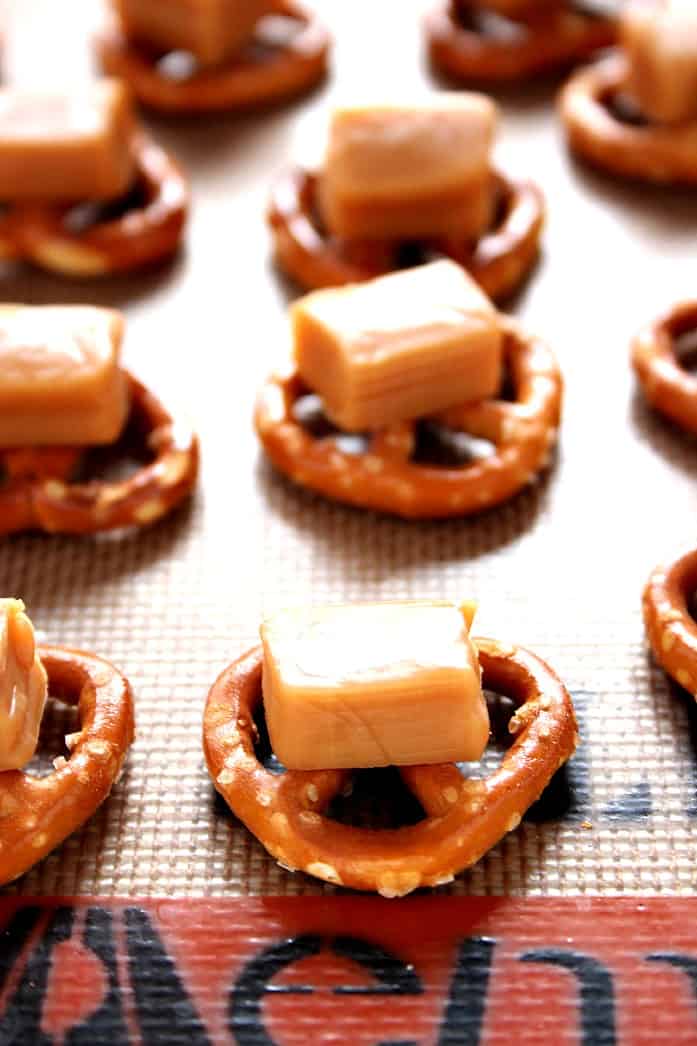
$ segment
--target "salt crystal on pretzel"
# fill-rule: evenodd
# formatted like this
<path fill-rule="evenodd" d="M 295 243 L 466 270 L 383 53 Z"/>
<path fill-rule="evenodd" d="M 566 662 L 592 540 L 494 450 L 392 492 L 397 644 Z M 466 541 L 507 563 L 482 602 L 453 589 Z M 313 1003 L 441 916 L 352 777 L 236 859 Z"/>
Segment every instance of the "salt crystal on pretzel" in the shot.
<path fill-rule="evenodd" d="M 621 13 L 621 41 L 629 60 L 629 87 L 646 116 L 659 123 L 681 123 L 697 120 L 697 6 L 693 0 L 632 0 Z"/>
<path fill-rule="evenodd" d="M 114 0 L 115 5 L 125 37 L 151 45 L 164 51 L 181 50 L 193 54 L 202 65 L 215 65 L 240 49 L 252 35 L 256 24 L 274 6 L 267 0 Z"/>
<path fill-rule="evenodd" d="M 88 445 L 113 443 L 122 430 L 129 410 L 127 381 L 118 364 L 124 325 L 121 315 L 109 309 L 84 306 L 40 306 L 4 305 L 0 308 L 0 448 L 58 445 Z"/>
<path fill-rule="evenodd" d="M 468 636 L 472 610 L 441 601 L 412 601 L 305 608 L 281 611 L 261 625 L 264 653 L 263 690 L 266 719 L 274 752 L 288 769 L 311 770 L 403 765 L 407 766 L 480 759 L 489 736 L 489 718 L 481 687 L 478 655 Z"/>
<path fill-rule="evenodd" d="M 319 191 L 320 210 L 327 227 L 335 235 L 349 239 L 403 239 L 445 236 L 476 240 L 492 221 L 494 201 L 490 162 L 497 117 L 496 105 L 482 94 L 442 93 L 421 104 L 338 109 L 332 117 L 326 160 Z"/>
<path fill-rule="evenodd" d="M 36 652 L 33 625 L 24 611 L 24 603 L 15 599 L 0 599 L 0 771 L 22 768 L 30 761 L 36 751 L 41 721 L 47 695 L 47 675 Z"/>
<path fill-rule="evenodd" d="M 444 260 L 363 283 L 313 292 L 296 303 L 291 310 L 295 356 L 301 377 L 322 399 L 325 412 L 338 427 L 351 431 L 376 430 L 400 421 L 432 413 L 455 405 L 484 399 L 497 393 L 501 381 L 503 336 L 498 312 L 460 265 Z"/>
<path fill-rule="evenodd" d="M 132 146 L 134 119 L 130 98 L 123 84 L 115 80 L 103 80 L 71 93 L 50 92 L 11 87 L 0 89 L 0 201 L 38 200 L 101 200 L 121 196 L 132 183 L 135 173 L 135 164 Z"/>

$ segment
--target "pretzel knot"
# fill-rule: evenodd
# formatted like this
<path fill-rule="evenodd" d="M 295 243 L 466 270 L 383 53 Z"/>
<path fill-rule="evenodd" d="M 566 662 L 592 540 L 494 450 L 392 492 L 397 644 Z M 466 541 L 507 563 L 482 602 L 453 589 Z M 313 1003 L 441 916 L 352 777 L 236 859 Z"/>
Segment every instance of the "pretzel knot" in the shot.
<path fill-rule="evenodd" d="M 490 640 L 477 640 L 484 685 L 511 697 L 519 707 L 508 727 L 517 738 L 497 770 L 483 780 L 466 778 L 454 764 L 398 768 L 401 778 L 423 807 L 425 818 L 413 826 L 381 830 L 352 827 L 332 821 L 325 812 L 331 800 L 349 784 L 352 771 L 270 772 L 256 758 L 254 717 L 263 701 L 261 685 L 263 656 L 259 646 L 225 669 L 210 691 L 204 716 L 204 747 L 208 768 L 217 789 L 235 814 L 286 869 L 303 871 L 328 882 L 391 897 L 403 895 L 423 886 L 437 886 L 451 881 L 456 873 L 474 864 L 508 832 L 517 828 L 525 811 L 538 798 L 554 774 L 573 753 L 578 740 L 572 702 L 562 682 L 542 660 L 521 648 L 514 649 Z"/>
<path fill-rule="evenodd" d="M 434 518 L 472 514 L 507 500 L 535 478 L 536 474 L 548 464 L 560 421 L 562 378 L 552 351 L 539 340 L 523 333 L 512 321 L 507 323 L 503 354 L 514 386 L 515 400 L 488 400 L 452 408 L 424 420 L 445 428 L 467 433 L 495 444 L 494 454 L 457 467 L 423 464 L 413 458 L 418 444 L 418 422 L 405 422 L 370 435 L 367 450 L 354 454 L 342 450 L 336 431 L 317 438 L 296 419 L 295 406 L 308 391 L 295 370 L 270 377 L 259 395 L 254 422 L 265 450 L 276 467 L 300 485 L 346 503 L 411 518 Z"/>
<path fill-rule="evenodd" d="M 560 111 L 571 150 L 595 166 L 619 175 L 655 183 L 697 185 L 697 127 L 694 123 L 677 126 L 664 126 L 648 122 L 626 97 L 624 91 L 628 76 L 628 66 L 624 55 L 615 54 L 574 75 L 562 91 L 560 98 Z"/>
<path fill-rule="evenodd" d="M 653 407 L 685 429 L 697 434 L 697 379 L 681 366 L 676 344 L 680 337 L 697 330 L 697 302 L 688 302 L 676 306 L 644 330 L 634 339 L 631 349 L 632 363 L 647 399 Z"/>
<path fill-rule="evenodd" d="M 139 102 L 152 109 L 173 113 L 190 113 L 264 106 L 284 100 L 310 89 L 326 76 L 330 41 L 329 34 L 319 19 L 294 0 L 274 0 L 272 14 L 291 22 L 295 31 L 285 42 L 279 42 L 265 32 L 265 19 L 260 21 L 255 38 L 241 53 L 222 64 L 211 68 L 185 68 L 181 76 L 167 71 L 167 56 L 127 40 L 115 22 L 104 29 L 96 41 L 100 61 L 105 73 L 126 80 Z"/>
<path fill-rule="evenodd" d="M 643 594 L 643 611 L 646 630 L 650 645 L 657 662 L 677 683 L 688 691 L 697 699 L 697 623 L 689 610 L 689 604 L 697 591 L 697 549 L 685 555 L 669 566 L 656 568 L 650 577 Z"/>
<path fill-rule="evenodd" d="M 38 652 L 48 676 L 50 695 L 79 709 L 80 731 L 67 739 L 72 751 L 68 760 L 57 760 L 56 768 L 49 776 L 39 777 L 15 770 L 0 772 L 0 884 L 8 883 L 23 874 L 90 818 L 110 792 L 121 771 L 126 754 L 134 736 L 133 703 L 129 684 L 120 672 L 108 662 L 91 654 L 54 647 L 39 647 Z"/>
<path fill-rule="evenodd" d="M 268 214 L 277 261 L 286 274 L 307 290 L 364 281 L 402 268 L 400 254 L 405 246 L 421 251 L 422 255 L 447 256 L 463 265 L 488 295 L 497 300 L 505 299 L 521 284 L 530 271 L 537 257 L 545 213 L 544 197 L 533 183 L 512 181 L 499 172 L 492 172 L 492 186 L 497 202 L 495 225 L 474 244 L 441 239 L 409 245 L 382 241 L 349 242 L 332 237 L 324 227 L 317 206 L 319 176 L 298 168 L 287 172 L 275 186 Z"/>
<path fill-rule="evenodd" d="M 555 71 L 588 59 L 599 50 L 615 43 L 617 36 L 617 22 L 615 18 L 584 11 L 563 0 L 549 3 L 545 9 L 532 12 L 509 0 L 492 0 L 476 2 L 442 0 L 426 17 L 424 25 L 429 57 L 434 66 L 447 75 L 461 81 L 499 83 L 516 81 Z"/>
<path fill-rule="evenodd" d="M 176 423 L 162 404 L 142 385 L 129 374 L 131 408 L 125 434 L 138 444 L 133 451 L 151 459 L 127 479 L 119 481 L 94 480 L 84 483 L 71 482 L 71 478 L 87 448 L 62 448 L 46 447 L 0 450 L 0 469 L 4 470 L 4 481 L 0 479 L 0 535 L 27 530 L 80 534 L 151 524 L 169 512 L 190 494 L 195 484 L 198 468 L 198 441 L 190 431 Z"/>
<path fill-rule="evenodd" d="M 137 168 L 137 177 L 133 188 L 123 200 L 105 206 L 105 218 L 87 204 L 87 219 L 74 204 L 29 203 L 12 205 L 0 219 L 0 259 L 24 259 L 46 269 L 70 276 L 98 276 L 132 270 L 160 261 L 178 250 L 188 210 L 189 196 L 187 183 L 179 168 L 165 152 L 141 133 L 134 137 L 133 147 Z M 109 217 L 109 210 L 116 210 L 116 217 Z"/>

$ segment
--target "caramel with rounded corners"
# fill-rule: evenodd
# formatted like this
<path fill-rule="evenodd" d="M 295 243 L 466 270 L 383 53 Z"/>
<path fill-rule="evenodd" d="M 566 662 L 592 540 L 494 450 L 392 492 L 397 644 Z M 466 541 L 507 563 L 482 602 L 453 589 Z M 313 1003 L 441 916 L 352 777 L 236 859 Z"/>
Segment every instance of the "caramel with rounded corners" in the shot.
<path fill-rule="evenodd" d="M 643 612 L 646 632 L 654 657 L 661 667 L 697 700 L 697 623 L 691 615 L 688 604 L 697 590 L 697 550 L 688 553 L 670 565 L 656 568 L 651 575 L 643 593 Z"/>
<path fill-rule="evenodd" d="M 439 0 L 438 4 L 425 18 L 424 28 L 430 60 L 437 69 L 456 80 L 474 83 L 502 83 L 519 81 L 552 72 L 588 59 L 601 49 L 616 43 L 619 28 L 615 18 L 586 13 L 565 3 L 550 4 L 549 9 L 515 13 L 515 28 L 507 33 L 499 33 L 476 21 L 478 13 L 490 9 L 513 18 L 514 12 L 505 3 L 454 3 L 450 0 Z"/>
<path fill-rule="evenodd" d="M 187 181 L 178 166 L 166 153 L 140 132 L 135 136 L 133 145 L 137 167 L 136 188 L 142 192 L 144 202 L 129 206 L 121 217 L 96 222 L 79 231 L 72 231 L 67 220 L 74 206 L 47 202 L 10 205 L 0 227 L 0 258 L 24 259 L 40 267 L 68 276 L 90 277 L 130 271 L 165 259 L 178 251 L 189 207 L 189 193 Z"/>
<path fill-rule="evenodd" d="M 143 449 L 153 454 L 153 459 L 124 481 L 93 481 L 81 484 L 70 482 L 70 476 L 85 448 L 18 448 L 0 451 L 0 463 L 6 474 L 4 482 L 0 481 L 0 535 L 27 530 L 41 530 L 52 533 L 87 534 L 119 528 L 142 526 L 153 523 L 168 513 L 192 492 L 198 472 L 198 440 L 190 430 L 176 422 L 162 404 L 131 375 L 127 375 L 131 396 L 130 421 L 136 421 L 143 440 Z"/>
<path fill-rule="evenodd" d="M 159 68 L 160 55 L 126 39 L 116 23 L 112 23 L 97 36 L 97 49 L 103 70 L 110 75 L 119 77 L 128 83 L 136 98 L 146 107 L 168 113 L 189 113 L 259 107 L 288 99 L 310 89 L 326 76 L 330 37 L 320 19 L 295 0 L 275 0 L 275 13 L 299 23 L 299 30 L 287 46 L 276 50 L 272 57 L 268 53 L 257 54 L 252 50 L 217 66 L 203 69 L 184 79 L 174 79 Z"/>
<path fill-rule="evenodd" d="M 628 70 L 626 57 L 615 54 L 572 76 L 560 95 L 559 109 L 570 147 L 577 155 L 599 168 L 621 176 L 659 184 L 697 185 L 697 123 L 674 126 L 664 126 L 651 123 L 632 123 L 623 121 L 611 107 L 612 100 L 621 94 L 627 82 Z"/>
<path fill-rule="evenodd" d="M 482 780 L 465 778 L 454 764 L 398 768 L 402 779 L 423 806 L 426 817 L 414 826 L 381 830 L 351 827 L 329 819 L 325 812 L 331 800 L 350 782 L 351 771 L 289 771 L 274 775 L 259 762 L 254 749 L 255 733 L 254 716 L 262 701 L 262 648 L 255 648 L 228 667 L 210 690 L 205 711 L 203 738 L 207 765 L 216 787 L 232 810 L 284 868 L 300 870 L 327 882 L 392 897 L 450 882 L 456 874 L 475 863 L 508 832 L 517 828 L 525 811 L 540 795 L 558 769 L 572 755 L 578 740 L 572 702 L 565 688 L 550 667 L 532 653 L 491 640 L 475 640 L 483 672 L 483 685 L 512 697 L 519 706 L 508 727 L 516 739 L 497 770 Z"/>
<path fill-rule="evenodd" d="M 273 238 L 276 259 L 283 271 L 307 290 L 364 281 L 394 271 L 398 266 L 397 255 L 399 244 L 375 241 L 358 243 L 338 240 L 324 230 L 317 216 L 318 176 L 298 168 L 289 171 L 279 180 L 273 191 L 268 216 Z M 540 238 L 545 216 L 545 203 L 541 192 L 533 183 L 512 181 L 502 174 L 493 172 L 493 190 L 501 197 L 500 215 L 494 227 L 473 245 L 441 239 L 422 243 L 425 251 L 450 258 L 462 265 L 490 297 L 500 301 L 513 293 L 527 277 L 538 255 Z"/>
<path fill-rule="evenodd" d="M 493 455 L 460 468 L 425 465 L 410 461 L 415 442 L 415 422 L 405 422 L 373 434 L 365 454 L 346 454 L 330 439 L 315 439 L 295 418 L 292 410 L 297 399 L 307 391 L 294 367 L 269 379 L 260 394 L 255 411 L 255 426 L 267 454 L 277 468 L 299 484 L 338 501 L 414 519 L 437 518 L 472 514 L 506 501 L 528 484 L 547 463 L 556 440 L 561 410 L 562 378 L 552 351 L 538 339 L 526 334 L 510 319 L 505 326 L 504 355 L 515 387 L 515 402 L 494 399 L 447 409 L 431 419 L 496 444 Z"/>
<path fill-rule="evenodd" d="M 40 647 L 36 649 L 48 674 L 50 695 L 79 708 L 80 731 L 70 739 L 73 745 L 68 761 L 58 760 L 55 770 L 46 777 L 33 776 L 25 771 L 10 770 L 0 773 L 0 884 L 5 884 L 21 876 L 91 817 L 110 792 L 120 773 L 128 749 L 134 737 L 133 703 L 130 687 L 124 676 L 110 663 L 91 654 L 54 647 Z"/>
<path fill-rule="evenodd" d="M 676 339 L 686 333 L 697 330 L 697 301 L 677 305 L 642 331 L 631 343 L 631 361 L 646 397 L 651 406 L 688 431 L 697 433 L 697 379 L 681 366 L 676 351 Z"/>

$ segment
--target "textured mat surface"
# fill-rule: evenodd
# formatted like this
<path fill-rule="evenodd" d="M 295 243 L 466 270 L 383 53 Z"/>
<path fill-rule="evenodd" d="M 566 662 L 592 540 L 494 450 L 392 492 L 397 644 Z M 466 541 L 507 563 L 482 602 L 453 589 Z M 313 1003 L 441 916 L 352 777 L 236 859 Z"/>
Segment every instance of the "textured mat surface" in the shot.
<path fill-rule="evenodd" d="M 31 894 L 201 895 L 323 892 L 321 885 L 279 869 L 250 835 L 215 802 L 200 750 L 201 715 L 207 689 L 222 667 L 255 641 L 261 614 L 288 603 L 384 597 L 476 597 L 482 605 L 476 631 L 529 646 L 551 662 L 578 699 L 584 744 L 566 776 L 532 818 L 453 885 L 452 892 L 532 894 L 691 893 L 697 856 L 697 714 L 651 662 L 644 648 L 639 594 L 651 566 L 695 544 L 697 444 L 650 414 L 637 394 L 628 363 L 628 340 L 643 323 L 675 301 L 695 294 L 696 198 L 626 186 L 579 169 L 567 157 L 551 104 L 552 88 L 504 97 L 498 161 L 508 169 L 536 178 L 548 196 L 549 222 L 541 265 L 511 310 L 550 341 L 560 358 L 567 385 L 561 449 L 553 471 L 535 488 L 478 520 L 411 525 L 337 507 L 292 489 L 261 461 L 249 422 L 255 389 L 288 345 L 283 308 L 294 292 L 273 273 L 263 215 L 271 180 L 289 159 L 318 157 L 330 103 L 353 95 L 415 94 L 433 82 L 422 64 L 417 3 L 371 5 L 369 22 L 341 0 L 316 0 L 337 35 L 333 78 L 325 89 L 293 107 L 239 120 L 150 121 L 155 134 L 178 155 L 192 177 L 195 205 L 185 253 L 174 265 L 143 278 L 82 284 L 7 268 L 1 275 L 2 300 L 40 303 L 86 301 L 123 308 L 129 321 L 125 361 L 162 395 L 177 398 L 202 433 L 203 481 L 193 507 L 147 533 L 99 540 L 22 537 L 0 545 L 0 592 L 23 597 L 46 641 L 84 647 L 113 660 L 131 679 L 136 694 L 138 735 L 125 776 L 97 817 L 12 889 Z M 26 83 L 75 81 L 89 74 L 88 34 L 96 14 L 88 0 L 58 6 L 47 0 L 7 2 L 6 79 Z"/>

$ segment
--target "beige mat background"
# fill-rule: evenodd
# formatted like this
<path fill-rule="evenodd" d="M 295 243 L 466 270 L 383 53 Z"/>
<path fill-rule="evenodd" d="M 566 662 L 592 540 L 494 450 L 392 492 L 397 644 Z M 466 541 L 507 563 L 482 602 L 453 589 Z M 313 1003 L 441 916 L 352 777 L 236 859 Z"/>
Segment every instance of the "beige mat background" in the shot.
<path fill-rule="evenodd" d="M 528 645 L 550 661 L 585 705 L 583 745 L 572 774 L 576 801 L 565 818 L 544 824 L 526 823 L 451 887 L 454 893 L 691 893 L 697 861 L 697 763 L 688 728 L 688 705 L 646 657 L 640 614 L 640 589 L 652 565 L 695 544 L 697 444 L 646 412 L 628 367 L 627 342 L 639 326 L 672 302 L 696 293 L 697 198 L 682 194 L 629 187 L 579 169 L 566 156 L 548 88 L 505 96 L 498 157 L 507 170 L 535 177 L 547 193 L 550 214 L 542 263 L 515 308 L 528 326 L 550 339 L 568 380 L 562 444 L 556 468 L 538 487 L 480 519 L 421 525 L 402 523 L 330 505 L 290 488 L 261 462 L 249 420 L 255 389 L 288 343 L 283 309 L 291 292 L 272 270 L 263 216 L 270 183 L 290 157 L 319 157 L 329 105 L 357 94 L 406 96 L 435 85 L 424 66 L 419 27 L 420 3 L 409 0 L 314 0 L 335 32 L 334 75 L 325 89 L 291 107 L 244 119 L 149 120 L 155 134 L 178 155 L 193 179 L 194 208 L 185 252 L 173 266 L 142 278 L 78 284 L 11 268 L 0 275 L 2 300 L 43 303 L 85 301 L 124 308 L 129 322 L 126 362 L 161 394 L 176 398 L 195 420 L 203 441 L 203 479 L 194 507 L 150 531 L 127 537 L 92 540 L 28 536 L 4 541 L 0 548 L 0 592 L 23 597 L 46 640 L 85 647 L 111 659 L 129 675 L 136 693 L 138 734 L 125 777 L 93 821 L 13 888 L 23 893 L 204 895 L 318 892 L 322 886 L 279 869 L 245 830 L 216 806 L 199 747 L 204 697 L 217 672 L 255 640 L 261 614 L 288 603 L 385 597 L 475 597 L 482 602 L 477 631 Z M 90 75 L 89 33 L 100 14 L 92 0 L 11 0 L 5 4 L 7 80 L 27 84 L 74 82 Z"/>

